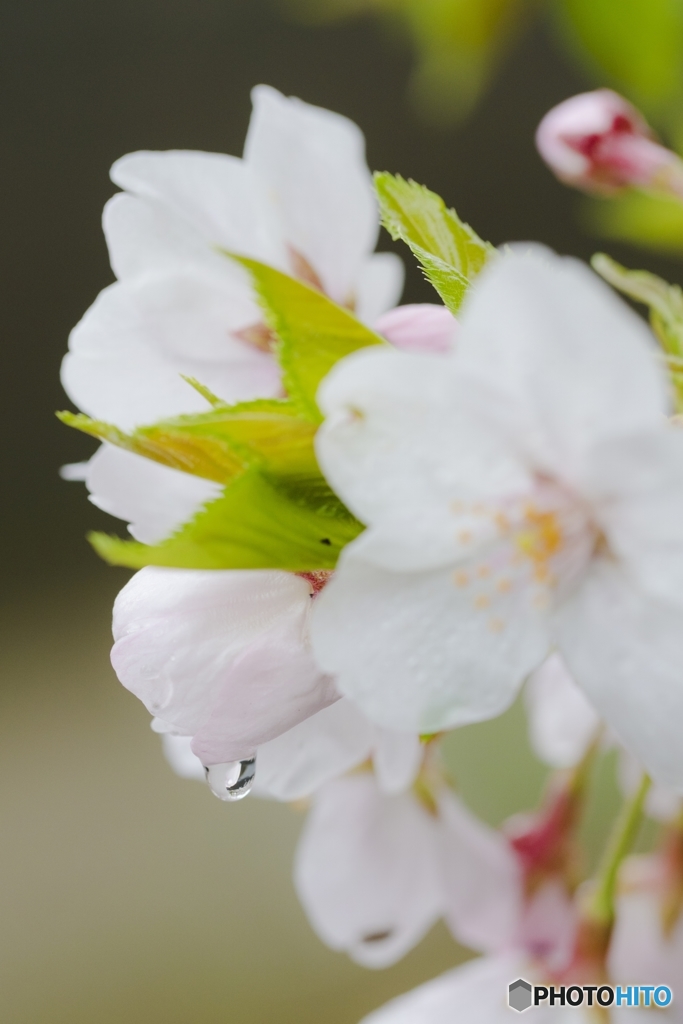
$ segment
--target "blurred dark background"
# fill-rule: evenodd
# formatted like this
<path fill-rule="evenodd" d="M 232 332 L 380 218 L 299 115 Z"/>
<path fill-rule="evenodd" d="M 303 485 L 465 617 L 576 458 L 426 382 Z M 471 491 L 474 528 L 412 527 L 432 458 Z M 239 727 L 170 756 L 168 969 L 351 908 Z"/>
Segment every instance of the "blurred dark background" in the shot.
<path fill-rule="evenodd" d="M 541 26 L 528 30 L 467 123 L 447 131 L 422 123 L 405 97 L 412 59 L 409 44 L 369 17 L 327 26 L 298 26 L 269 0 L 2 0 L 0 7 L 2 183 L 1 284 L 2 351 L 2 684 L 0 691 L 0 1020 L 7 1024 L 73 1024 L 103 1022 L 190 1024 L 325 1021 L 349 1024 L 390 996 L 453 964 L 462 955 L 440 929 L 403 963 L 385 973 L 364 972 L 318 944 L 296 903 L 288 876 L 300 818 L 288 808 L 251 802 L 229 809 L 166 769 L 142 707 L 116 683 L 107 661 L 110 601 L 127 576 L 100 563 L 83 538 L 87 529 L 120 527 L 87 502 L 83 485 L 60 481 L 58 466 L 87 457 L 95 445 L 55 421 L 54 410 L 68 405 L 58 380 L 69 331 L 111 277 L 100 224 L 101 207 L 114 190 L 107 175 L 112 160 L 133 149 L 191 148 L 240 154 L 250 112 L 249 89 L 259 81 L 350 116 L 366 133 L 369 165 L 413 177 L 438 192 L 489 241 L 535 239 L 585 258 L 601 245 L 577 227 L 575 195 L 556 183 L 534 153 L 533 130 L 548 107 L 591 84 L 569 65 Z M 490 796 L 486 738 L 495 739 L 504 760 L 520 727 L 514 713 L 510 722 L 466 730 L 455 758 L 471 801 L 493 821 L 537 796 L 541 772 L 525 752 L 510 754 L 506 786 Z M 613 255 L 677 279 L 678 265 L 610 245 Z M 430 300 L 429 288 L 410 267 L 404 301 Z"/>

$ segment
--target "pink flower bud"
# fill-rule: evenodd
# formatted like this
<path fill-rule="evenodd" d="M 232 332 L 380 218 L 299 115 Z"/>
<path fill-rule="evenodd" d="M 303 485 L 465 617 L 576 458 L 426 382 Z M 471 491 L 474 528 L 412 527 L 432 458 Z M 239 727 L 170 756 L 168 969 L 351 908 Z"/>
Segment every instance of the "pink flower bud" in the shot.
<path fill-rule="evenodd" d="M 683 163 L 678 156 L 655 141 L 653 133 L 638 110 L 616 93 L 607 88 L 572 97 L 550 110 L 539 124 L 536 135 L 536 142 L 540 155 L 559 179 L 568 184 L 592 193 L 610 194 L 629 187 L 659 191 L 683 197 Z"/>
<path fill-rule="evenodd" d="M 459 324 L 446 307 L 435 304 L 410 304 L 397 307 L 379 317 L 375 324 L 375 330 L 382 335 L 397 348 L 413 352 L 428 352 L 441 353 L 451 351 L 454 347 Z"/>

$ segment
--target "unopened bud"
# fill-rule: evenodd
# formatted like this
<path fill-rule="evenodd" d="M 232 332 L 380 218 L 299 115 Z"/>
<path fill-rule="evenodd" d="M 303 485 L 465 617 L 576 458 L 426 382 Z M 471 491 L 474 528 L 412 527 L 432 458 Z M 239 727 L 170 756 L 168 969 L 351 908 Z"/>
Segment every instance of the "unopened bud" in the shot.
<path fill-rule="evenodd" d="M 652 131 L 638 110 L 616 93 L 607 88 L 572 97 L 550 110 L 539 124 L 536 135 L 536 142 L 540 155 L 561 181 L 588 192 L 608 195 L 630 187 L 676 195 L 683 198 L 683 161 L 674 153 L 657 142 Z"/>

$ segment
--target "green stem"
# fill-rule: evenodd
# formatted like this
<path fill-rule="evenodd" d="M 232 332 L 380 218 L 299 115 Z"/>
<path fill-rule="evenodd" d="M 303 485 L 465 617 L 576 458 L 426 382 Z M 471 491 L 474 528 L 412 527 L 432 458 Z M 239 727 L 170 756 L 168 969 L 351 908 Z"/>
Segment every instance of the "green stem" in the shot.
<path fill-rule="evenodd" d="M 625 802 L 623 808 L 608 842 L 598 874 L 594 893 L 590 907 L 591 918 L 610 926 L 615 917 L 615 895 L 619 868 L 633 845 L 641 823 L 645 799 L 651 784 L 649 776 L 644 774 L 638 789 L 634 796 Z"/>

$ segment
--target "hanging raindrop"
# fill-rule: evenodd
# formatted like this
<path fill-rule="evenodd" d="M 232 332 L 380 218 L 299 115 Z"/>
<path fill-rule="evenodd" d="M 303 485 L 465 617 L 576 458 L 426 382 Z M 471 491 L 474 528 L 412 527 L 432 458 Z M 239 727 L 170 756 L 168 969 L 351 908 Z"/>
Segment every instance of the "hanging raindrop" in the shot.
<path fill-rule="evenodd" d="M 256 758 L 253 757 L 245 760 L 212 765 L 204 766 L 207 782 L 213 794 L 223 801 L 237 801 L 247 796 L 253 786 L 256 768 Z"/>

